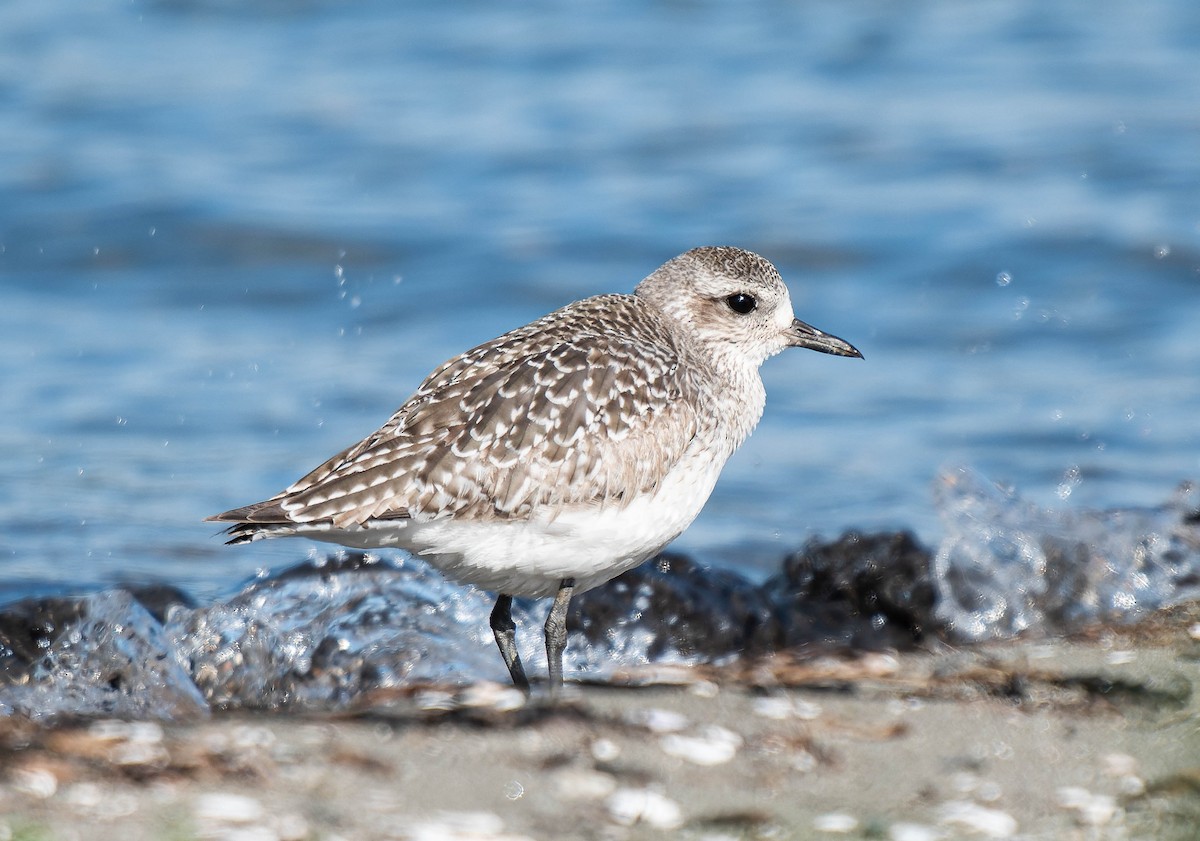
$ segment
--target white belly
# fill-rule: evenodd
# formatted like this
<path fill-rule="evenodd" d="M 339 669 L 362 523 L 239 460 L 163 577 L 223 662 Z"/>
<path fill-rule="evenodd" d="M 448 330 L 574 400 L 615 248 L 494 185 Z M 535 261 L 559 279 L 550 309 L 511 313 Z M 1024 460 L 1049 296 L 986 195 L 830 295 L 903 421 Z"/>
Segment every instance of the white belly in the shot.
<path fill-rule="evenodd" d="M 400 547 L 420 556 L 456 580 L 490 591 L 537 598 L 553 595 L 564 578 L 575 578 L 577 592 L 595 587 L 636 566 L 677 537 L 694 520 L 711 494 L 724 459 L 692 457 L 688 469 L 674 469 L 654 495 L 635 498 L 625 505 L 559 511 L 556 516 L 522 520 L 458 520 L 451 518 L 428 521 L 398 520 L 372 522 L 369 528 L 340 531 L 299 531 L 306 536 L 361 548 Z"/>

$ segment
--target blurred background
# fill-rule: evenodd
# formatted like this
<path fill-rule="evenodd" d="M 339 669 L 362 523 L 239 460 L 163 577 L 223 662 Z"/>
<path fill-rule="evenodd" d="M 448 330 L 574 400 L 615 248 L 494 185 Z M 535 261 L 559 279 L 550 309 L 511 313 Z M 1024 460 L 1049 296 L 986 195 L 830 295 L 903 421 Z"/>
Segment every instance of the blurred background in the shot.
<path fill-rule="evenodd" d="M 204 516 L 265 497 L 381 424 L 438 362 L 582 296 L 626 290 L 668 258 L 699 244 L 734 244 L 763 253 L 782 270 L 801 317 L 858 345 L 865 362 L 792 352 L 767 363 L 768 410 L 757 432 L 730 464 L 707 509 L 676 547 L 760 578 L 808 537 L 855 528 L 911 528 L 929 543 L 940 534 L 929 486 L 943 466 L 968 464 L 1048 507 L 1155 506 L 1200 471 L 1200 6 L 1188 0 L 1150 0 L 1136 4 L 847 0 L 569 4 L 104 0 L 80 5 L 11 0 L 0 7 L 0 598 L 75 591 L 127 580 L 172 582 L 203 598 L 230 592 L 258 569 L 286 566 L 314 550 L 301 541 L 226 548 Z"/>

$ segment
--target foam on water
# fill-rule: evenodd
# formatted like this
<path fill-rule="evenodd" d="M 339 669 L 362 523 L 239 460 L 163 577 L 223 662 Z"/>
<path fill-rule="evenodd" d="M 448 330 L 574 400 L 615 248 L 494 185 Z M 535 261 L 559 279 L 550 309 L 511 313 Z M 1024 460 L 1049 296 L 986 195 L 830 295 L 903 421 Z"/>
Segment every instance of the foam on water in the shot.
<path fill-rule="evenodd" d="M 940 592 L 938 615 L 958 638 L 971 641 L 1075 628 L 1088 621 L 1132 619 L 1158 608 L 1200 596 L 1200 495 L 1193 484 L 1182 485 L 1171 499 L 1158 508 L 1096 511 L 1042 508 L 1022 499 L 1015 491 L 994 484 L 969 468 L 943 471 L 935 483 L 935 499 L 946 532 L 935 557 L 935 578 Z"/>

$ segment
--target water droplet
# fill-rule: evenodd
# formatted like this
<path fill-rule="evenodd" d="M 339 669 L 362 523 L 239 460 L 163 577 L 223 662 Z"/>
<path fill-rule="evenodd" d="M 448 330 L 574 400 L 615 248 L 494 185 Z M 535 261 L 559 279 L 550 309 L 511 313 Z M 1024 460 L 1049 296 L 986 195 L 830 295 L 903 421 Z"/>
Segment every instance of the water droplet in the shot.
<path fill-rule="evenodd" d="M 1009 286 L 1012 280 L 1012 276 L 1006 271 L 1001 271 L 996 276 L 996 282 L 998 286 L 1003 287 Z"/>
<path fill-rule="evenodd" d="M 1080 468 L 1076 465 L 1073 465 L 1065 471 L 1062 479 L 1057 487 L 1056 492 L 1059 498 L 1065 501 L 1070 497 L 1073 491 L 1082 481 Z"/>
<path fill-rule="evenodd" d="M 510 800 L 515 801 L 523 797 L 525 790 L 522 784 L 516 780 L 512 780 L 505 785 L 504 790 L 505 797 Z"/>
<path fill-rule="evenodd" d="M 1171 245 L 1163 243 L 1156 246 L 1154 250 L 1154 254 L 1155 258 L 1160 260 L 1165 258 L 1171 254 Z"/>

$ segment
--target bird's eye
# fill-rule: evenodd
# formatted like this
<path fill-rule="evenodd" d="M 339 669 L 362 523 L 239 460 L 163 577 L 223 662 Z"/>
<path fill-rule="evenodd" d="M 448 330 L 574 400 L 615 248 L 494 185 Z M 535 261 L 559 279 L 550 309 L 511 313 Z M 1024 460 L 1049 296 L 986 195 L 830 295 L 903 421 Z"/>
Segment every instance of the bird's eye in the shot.
<path fill-rule="evenodd" d="M 727 297 L 725 301 L 730 308 L 735 312 L 739 314 L 747 314 L 753 311 L 757 306 L 757 301 L 755 297 L 746 293 L 736 293 Z"/>

